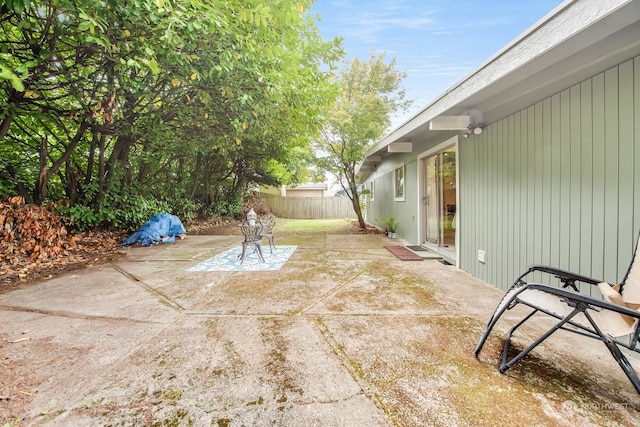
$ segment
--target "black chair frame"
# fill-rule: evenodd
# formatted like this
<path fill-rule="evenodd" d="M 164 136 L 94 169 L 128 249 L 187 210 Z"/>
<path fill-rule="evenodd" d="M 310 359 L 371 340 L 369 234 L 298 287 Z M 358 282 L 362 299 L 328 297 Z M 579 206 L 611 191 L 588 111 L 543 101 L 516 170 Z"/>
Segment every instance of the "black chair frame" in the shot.
<path fill-rule="evenodd" d="M 558 330 L 564 330 L 603 342 L 615 360 L 631 382 L 638 393 L 640 393 L 640 381 L 635 370 L 620 348 L 625 348 L 634 352 L 640 353 L 637 347 L 640 333 L 640 312 L 579 292 L 576 283 L 580 282 L 595 286 L 601 281 L 553 267 L 537 265 L 531 265 L 527 271 L 517 278 L 512 286 L 507 292 L 488 323 L 476 347 L 475 356 L 478 357 L 491 331 L 504 312 L 520 304 L 530 307 L 532 311 L 507 331 L 506 338 L 499 371 L 503 373 L 528 354 L 541 343 Z M 555 324 L 527 347 L 509 359 L 508 355 L 511 349 L 511 339 L 516 330 L 536 314 L 542 314 L 558 320 Z M 636 320 L 634 328 L 627 341 L 613 337 L 603 332 L 588 310 L 600 311 L 607 310 L 631 317 Z M 567 305 L 571 310 L 566 314 L 562 315 L 551 311 L 544 307 L 520 298 L 520 294 L 527 290 L 540 291 L 554 296 Z M 558 279 L 563 284 L 559 286 L 525 281 L 525 276 L 535 272 L 549 273 Z M 582 313 L 588 322 L 578 322 L 575 318 Z"/>

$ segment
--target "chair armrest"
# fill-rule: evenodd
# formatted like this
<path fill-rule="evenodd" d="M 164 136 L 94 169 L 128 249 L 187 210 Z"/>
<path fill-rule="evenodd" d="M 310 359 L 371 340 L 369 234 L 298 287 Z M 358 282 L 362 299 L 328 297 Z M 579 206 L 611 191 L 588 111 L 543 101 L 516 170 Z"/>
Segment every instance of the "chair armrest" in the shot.
<path fill-rule="evenodd" d="M 636 319 L 640 319 L 640 311 L 635 310 L 622 306 L 594 297 L 566 288 L 559 288 L 555 286 L 537 283 L 530 283 L 526 285 L 526 289 L 533 289 L 556 295 L 573 303 L 583 303 L 589 306 L 612 311 L 629 316 Z"/>
<path fill-rule="evenodd" d="M 575 282 L 581 282 L 592 285 L 597 285 L 603 281 L 599 280 L 575 273 L 562 269 L 549 266 L 533 264 L 529 267 L 528 271 L 518 278 L 520 279 L 529 274 L 537 271 L 546 273 L 552 275 L 557 278 L 566 286 L 571 286 L 575 288 Z"/>

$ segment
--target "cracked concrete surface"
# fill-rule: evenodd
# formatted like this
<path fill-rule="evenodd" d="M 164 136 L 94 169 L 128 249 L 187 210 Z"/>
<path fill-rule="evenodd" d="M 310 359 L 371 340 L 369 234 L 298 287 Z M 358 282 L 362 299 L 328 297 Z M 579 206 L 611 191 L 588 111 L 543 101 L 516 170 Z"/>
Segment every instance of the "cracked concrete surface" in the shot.
<path fill-rule="evenodd" d="M 401 262 L 382 247 L 397 242 L 380 235 L 295 234 L 278 236 L 278 244 L 297 244 L 298 249 L 280 271 L 252 272 L 186 272 L 189 267 L 237 244 L 239 236 L 191 236 L 172 245 L 127 249 L 127 257 L 116 264 L 89 269 L 0 295 L 0 357 L 19 364 L 33 380 L 28 409 L 19 425 L 64 426 L 392 426 L 511 425 L 515 426 L 640 425 L 640 398 L 602 345 L 561 331 L 505 375 L 498 373 L 498 359 L 507 323 L 499 323 L 478 360 L 472 355 L 481 331 L 500 298 L 501 292 L 461 271 L 433 260 Z"/>

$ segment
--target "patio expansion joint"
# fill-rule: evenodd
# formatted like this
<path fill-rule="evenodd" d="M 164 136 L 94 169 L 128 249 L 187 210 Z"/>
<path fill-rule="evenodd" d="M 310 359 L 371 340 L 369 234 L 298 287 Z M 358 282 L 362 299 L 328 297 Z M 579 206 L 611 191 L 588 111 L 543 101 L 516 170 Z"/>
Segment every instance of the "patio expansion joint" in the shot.
<path fill-rule="evenodd" d="M 381 392 L 376 385 L 366 380 L 362 374 L 357 362 L 346 352 L 345 348 L 336 338 L 333 332 L 326 323 L 317 320 L 316 324 L 320 333 L 328 346 L 359 388 L 361 392 L 354 393 L 352 397 L 363 395 L 384 412 L 387 416 L 391 417 L 391 412 L 381 396 Z"/>
<path fill-rule="evenodd" d="M 272 313 L 268 312 L 262 313 L 211 313 L 201 312 L 190 310 L 186 310 L 182 313 L 187 316 L 197 317 L 212 318 L 279 318 L 287 318 L 296 317 L 297 315 L 286 313 Z"/>
<path fill-rule="evenodd" d="M 181 314 L 192 317 L 213 318 L 305 318 L 314 320 L 319 317 L 326 318 L 356 317 L 385 318 L 422 318 L 426 319 L 437 318 L 450 318 L 450 315 L 436 312 L 432 313 L 383 313 L 369 312 L 365 313 L 359 312 L 336 312 L 324 311 L 301 313 L 291 313 L 261 312 L 247 313 L 210 313 L 185 309 Z M 0 305 L 0 309 L 4 308 Z"/>
<path fill-rule="evenodd" d="M 140 287 L 150 293 L 154 295 L 164 302 L 169 306 L 174 309 L 178 311 L 182 312 L 186 309 L 170 297 L 164 293 L 154 288 L 147 284 L 131 273 L 116 265 L 112 265 L 114 269 L 119 272 L 126 277 L 132 280 Z"/>
<path fill-rule="evenodd" d="M 309 310 L 318 304 L 324 301 L 333 295 L 356 278 L 368 270 L 373 262 L 369 262 L 361 269 L 355 273 L 350 276 L 341 283 L 332 288 L 327 292 L 319 297 L 313 302 L 309 305 L 300 310 L 298 314 L 302 315 Z"/>
<path fill-rule="evenodd" d="M 360 396 L 367 396 L 364 390 L 361 389 L 357 391 L 338 397 L 334 397 L 322 399 L 314 399 L 310 400 L 298 399 L 292 401 L 293 405 L 303 406 L 315 404 L 328 405 L 333 405 L 340 402 L 346 402 Z"/>
<path fill-rule="evenodd" d="M 46 310 L 34 308 L 18 306 L 0 305 L 0 310 L 41 314 L 51 316 L 69 318 L 89 320 L 103 320 L 127 322 L 145 324 L 169 324 L 172 322 L 163 322 L 144 320 L 133 319 L 129 317 L 116 316 L 96 315 L 84 314 L 58 310 Z"/>

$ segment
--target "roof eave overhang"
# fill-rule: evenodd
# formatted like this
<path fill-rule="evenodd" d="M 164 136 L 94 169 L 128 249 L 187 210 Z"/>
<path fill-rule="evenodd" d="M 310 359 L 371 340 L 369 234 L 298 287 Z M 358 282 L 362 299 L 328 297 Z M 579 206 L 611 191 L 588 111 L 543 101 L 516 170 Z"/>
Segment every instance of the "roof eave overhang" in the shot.
<path fill-rule="evenodd" d="M 430 122 L 440 116 L 469 116 L 471 125 L 496 121 L 510 114 L 640 54 L 640 1 L 628 0 L 610 0 L 606 2 L 590 0 L 569 0 L 564 2 L 524 33 L 502 49 L 471 73 L 450 88 L 415 115 L 379 141 L 367 151 L 361 163 L 362 168 L 377 162 L 389 154 L 388 146 L 399 141 L 415 143 L 433 138 L 444 132 L 454 133 L 460 130 L 430 129 Z"/>

